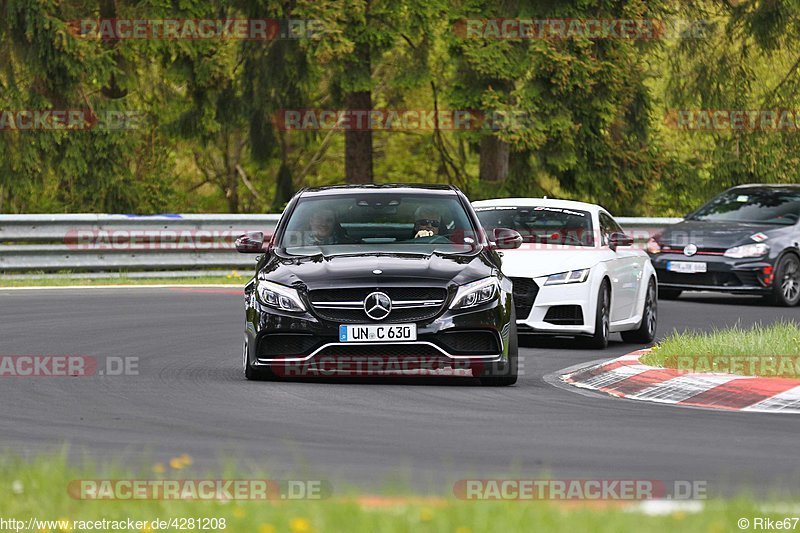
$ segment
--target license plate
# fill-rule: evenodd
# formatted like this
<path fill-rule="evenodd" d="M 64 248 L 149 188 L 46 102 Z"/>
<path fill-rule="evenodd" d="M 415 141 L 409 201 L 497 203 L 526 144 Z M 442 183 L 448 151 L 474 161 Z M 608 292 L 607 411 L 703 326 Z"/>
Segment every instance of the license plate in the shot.
<path fill-rule="evenodd" d="M 340 325 L 339 332 L 339 342 L 377 342 L 400 341 L 413 341 L 417 339 L 416 330 L 416 324 L 408 324 L 398 325 L 386 324 L 376 325 Z"/>
<path fill-rule="evenodd" d="M 707 272 L 707 263 L 703 262 L 670 261 L 667 264 L 666 270 L 681 273 L 703 273 Z"/>

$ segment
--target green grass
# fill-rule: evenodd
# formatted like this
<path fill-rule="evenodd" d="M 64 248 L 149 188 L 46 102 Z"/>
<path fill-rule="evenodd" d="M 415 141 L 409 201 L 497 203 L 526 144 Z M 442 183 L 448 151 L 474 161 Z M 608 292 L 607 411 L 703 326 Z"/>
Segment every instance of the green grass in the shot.
<path fill-rule="evenodd" d="M 697 371 L 717 371 L 749 375 L 792 377 L 800 377 L 800 371 L 794 361 L 800 361 L 800 327 L 796 322 L 782 321 L 765 326 L 758 324 L 747 330 L 738 326 L 727 329 L 715 330 L 708 332 L 674 332 L 653 347 L 652 351 L 641 358 L 642 363 L 649 365 L 670 368 L 688 369 L 693 357 L 695 364 L 691 368 Z M 743 362 L 739 366 L 731 367 L 732 361 Z M 710 368 L 702 368 L 706 363 L 710 363 Z"/>
<path fill-rule="evenodd" d="M 124 276 L 113 278 L 72 278 L 68 276 L 54 278 L 30 279 L 5 279 L 0 276 L 0 288 L 7 287 L 45 287 L 68 286 L 93 286 L 116 285 L 157 285 L 161 284 L 180 285 L 203 284 L 218 284 L 243 286 L 248 281 L 248 277 L 239 272 L 234 272 L 225 276 L 186 277 L 180 278 L 132 278 Z"/>
<path fill-rule="evenodd" d="M 26 520 L 29 516 L 45 520 L 122 520 L 126 519 L 143 520 L 198 517 L 223 518 L 227 521 L 226 531 L 306 533 L 311 531 L 422 532 L 545 531 L 549 532 L 568 531 L 618 532 L 625 531 L 735 531 L 739 517 L 767 516 L 777 519 L 786 515 L 761 510 L 753 500 L 745 498 L 727 501 L 708 500 L 702 511 L 696 513 L 680 511 L 660 516 L 647 516 L 630 508 L 606 505 L 545 502 L 482 502 L 458 500 L 448 493 L 437 497 L 417 497 L 404 499 L 396 492 L 391 493 L 392 500 L 379 505 L 366 501 L 356 489 L 335 487 L 330 498 L 322 500 L 242 501 L 221 502 L 215 501 L 91 501 L 75 499 L 66 493 L 69 481 L 84 479 L 124 479 L 183 478 L 190 479 L 265 478 L 254 471 L 239 476 L 230 470 L 214 473 L 199 471 L 184 461 L 172 468 L 169 461 L 161 469 L 148 464 L 137 472 L 119 464 L 99 468 L 68 461 L 63 455 L 38 458 L 28 461 L 6 456 L 0 459 L 0 518 Z"/>

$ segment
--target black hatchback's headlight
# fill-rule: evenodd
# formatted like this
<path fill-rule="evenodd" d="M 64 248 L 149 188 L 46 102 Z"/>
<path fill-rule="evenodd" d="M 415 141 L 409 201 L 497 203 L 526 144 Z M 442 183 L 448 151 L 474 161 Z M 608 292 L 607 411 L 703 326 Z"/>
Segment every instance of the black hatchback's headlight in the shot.
<path fill-rule="evenodd" d="M 477 306 L 491 301 L 499 292 L 499 285 L 497 279 L 493 277 L 479 280 L 460 286 L 454 299 L 451 309 L 462 309 Z"/>
<path fill-rule="evenodd" d="M 261 279 L 257 281 L 256 289 L 259 301 L 264 305 L 278 309 L 297 312 L 306 310 L 306 309 L 296 290 L 292 288 Z"/>
<path fill-rule="evenodd" d="M 754 243 L 734 247 L 728 249 L 724 252 L 724 256 L 730 258 L 736 258 L 738 259 L 743 258 L 760 257 L 769 253 L 770 247 L 764 243 Z"/>

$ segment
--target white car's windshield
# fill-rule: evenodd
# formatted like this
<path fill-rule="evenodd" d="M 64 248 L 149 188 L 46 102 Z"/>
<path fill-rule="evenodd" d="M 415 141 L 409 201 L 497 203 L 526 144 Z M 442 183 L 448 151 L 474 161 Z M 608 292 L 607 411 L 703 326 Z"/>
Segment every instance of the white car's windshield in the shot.
<path fill-rule="evenodd" d="M 518 231 L 522 236 L 523 242 L 528 243 L 567 245 L 580 246 L 594 246 L 591 215 L 588 211 L 552 207 L 536 206 L 515 207 L 509 206 L 494 206 L 490 207 L 477 207 L 475 210 L 484 228 L 490 232 L 496 228 L 509 228 Z"/>

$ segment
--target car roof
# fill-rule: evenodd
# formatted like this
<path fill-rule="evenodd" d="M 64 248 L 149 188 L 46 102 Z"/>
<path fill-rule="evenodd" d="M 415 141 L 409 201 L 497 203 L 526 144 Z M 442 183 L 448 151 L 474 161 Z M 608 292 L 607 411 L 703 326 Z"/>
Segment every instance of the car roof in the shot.
<path fill-rule="evenodd" d="M 457 193 L 458 189 L 452 185 L 430 184 L 412 184 L 392 183 L 390 184 L 358 184 L 338 185 L 319 187 L 307 188 L 298 192 L 304 196 L 309 195 L 313 196 L 334 195 L 346 195 L 356 193 L 360 194 L 389 193 L 409 194 L 418 193 L 450 195 Z"/>
<path fill-rule="evenodd" d="M 764 191 L 771 190 L 796 190 L 800 189 L 800 184 L 743 184 L 727 189 L 731 191 L 736 190 L 760 190 Z"/>
<path fill-rule="evenodd" d="M 535 206 L 559 208 L 587 211 L 591 213 L 597 213 L 601 210 L 605 211 L 605 209 L 598 205 L 578 201 L 544 198 L 538 198 L 533 197 L 529 198 L 511 198 L 483 200 L 472 202 L 474 208 L 502 206 L 511 207 L 522 207 Z"/>

